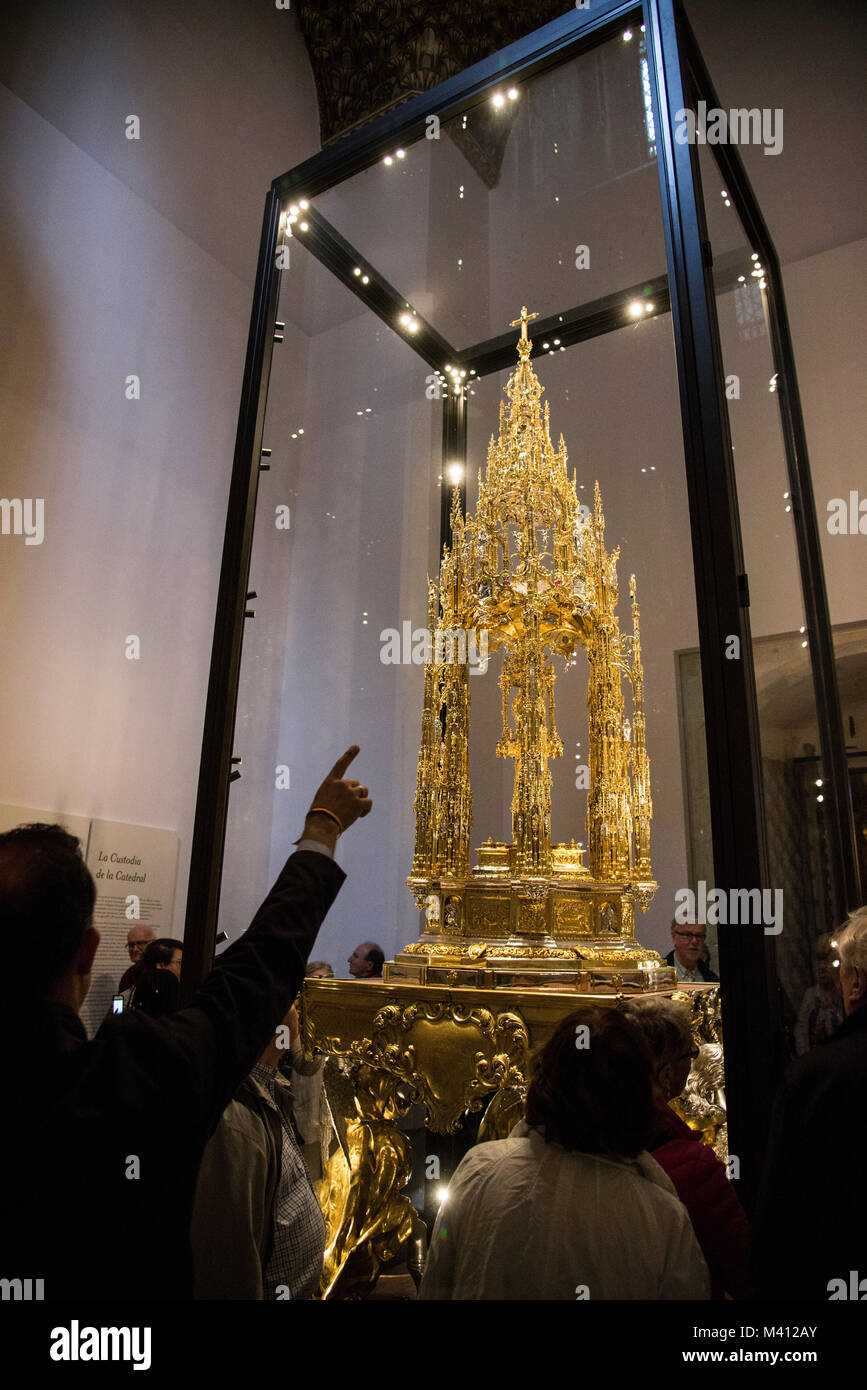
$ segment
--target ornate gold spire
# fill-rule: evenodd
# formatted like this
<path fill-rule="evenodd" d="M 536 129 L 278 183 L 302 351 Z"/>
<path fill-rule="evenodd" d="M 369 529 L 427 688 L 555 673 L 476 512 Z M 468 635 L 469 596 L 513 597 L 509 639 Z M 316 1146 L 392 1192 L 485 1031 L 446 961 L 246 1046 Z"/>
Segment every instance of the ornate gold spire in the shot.
<path fill-rule="evenodd" d="M 431 586 L 431 623 L 436 622 L 432 662 L 427 670 L 416 798 L 416 848 L 409 885 L 429 913 L 426 936 L 397 961 L 424 955 L 431 932 L 440 933 L 436 951 L 461 958 L 472 949 L 489 958 L 494 948 L 477 927 L 498 921 L 507 926 L 512 955 L 527 961 L 592 959 L 600 953 L 594 938 L 607 933 L 607 955 L 627 963 L 642 959 L 646 970 L 659 957 L 634 943 L 634 903 L 645 907 L 656 886 L 650 879 L 649 834 L 651 813 L 638 610 L 633 576 L 631 586 L 633 633 L 621 635 L 618 619 L 617 551 L 606 552 L 601 492 L 595 483 L 593 511 L 579 502 L 575 477 L 569 478 L 565 442 L 552 445 L 548 405 L 541 406 L 542 387 L 530 361 L 527 307 L 511 325 L 521 328 L 517 362 L 500 409 L 498 437 L 491 439 L 474 515 L 462 516 L 456 492 L 451 512 L 452 538 L 444 553 L 438 590 Z M 471 800 L 468 777 L 469 687 L 467 662 L 450 659 L 457 643 L 479 642 L 484 632 L 486 652 L 501 648 L 502 734 L 495 753 L 515 761 L 511 845 L 481 847 L 479 868 L 469 872 Z M 589 774 L 586 821 L 588 866 L 579 847 L 551 845 L 551 759 L 562 755 L 554 705 L 555 657 L 571 662 L 581 646 L 588 654 Z M 632 692 L 632 721 L 625 715 L 622 682 L 625 673 Z"/>

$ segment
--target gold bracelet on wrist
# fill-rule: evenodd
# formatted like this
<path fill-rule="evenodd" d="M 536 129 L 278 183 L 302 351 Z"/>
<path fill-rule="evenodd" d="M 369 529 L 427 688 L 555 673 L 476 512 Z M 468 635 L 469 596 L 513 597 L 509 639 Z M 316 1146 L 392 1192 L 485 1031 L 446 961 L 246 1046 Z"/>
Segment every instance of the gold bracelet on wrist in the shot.
<path fill-rule="evenodd" d="M 338 816 L 330 810 L 322 807 L 314 806 L 307 812 L 308 816 L 316 814 L 323 814 L 333 820 L 337 826 L 339 835 L 343 833 L 344 827 Z"/>

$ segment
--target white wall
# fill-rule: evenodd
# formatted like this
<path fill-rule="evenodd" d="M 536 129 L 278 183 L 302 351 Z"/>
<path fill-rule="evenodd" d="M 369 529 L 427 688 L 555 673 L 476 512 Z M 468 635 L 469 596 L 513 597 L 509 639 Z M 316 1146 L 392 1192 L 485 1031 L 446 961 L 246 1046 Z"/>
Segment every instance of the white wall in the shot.
<path fill-rule="evenodd" d="M 219 5 L 83 0 L 72 8 L 44 0 L 20 11 L 4 38 L 0 98 L 4 199 L 0 285 L 0 496 L 45 499 L 44 543 L 26 547 L 21 536 L 0 536 L 3 596 L 0 620 L 0 722 L 5 732 L 0 801 L 171 828 L 181 843 L 174 931 L 182 932 L 205 698 L 231 463 L 262 211 L 271 179 L 318 149 L 315 93 L 295 15 L 234 0 Z M 130 112 L 141 117 L 141 140 L 126 141 L 123 121 Z M 124 378 L 134 372 L 141 380 L 141 400 L 125 399 Z M 141 637 L 141 660 L 125 659 L 126 635 Z M 300 334 L 287 348 L 303 357 Z"/>

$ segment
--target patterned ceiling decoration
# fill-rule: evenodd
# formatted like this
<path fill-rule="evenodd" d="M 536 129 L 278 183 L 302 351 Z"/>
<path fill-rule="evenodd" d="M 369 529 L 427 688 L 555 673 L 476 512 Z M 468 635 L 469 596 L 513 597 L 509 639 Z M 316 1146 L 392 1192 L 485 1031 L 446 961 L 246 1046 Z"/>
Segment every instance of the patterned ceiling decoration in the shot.
<path fill-rule="evenodd" d="M 313 69 L 318 95 L 322 144 L 329 144 L 348 131 L 417 94 L 429 89 L 574 7 L 566 0 L 443 0 L 425 4 L 418 0 L 364 0 L 350 5 L 341 0 L 298 0 L 297 9 Z M 495 124 L 487 111 L 474 116 L 472 131 L 459 129 L 454 121 L 447 129 L 489 187 L 496 184 L 509 130 L 501 115 Z"/>

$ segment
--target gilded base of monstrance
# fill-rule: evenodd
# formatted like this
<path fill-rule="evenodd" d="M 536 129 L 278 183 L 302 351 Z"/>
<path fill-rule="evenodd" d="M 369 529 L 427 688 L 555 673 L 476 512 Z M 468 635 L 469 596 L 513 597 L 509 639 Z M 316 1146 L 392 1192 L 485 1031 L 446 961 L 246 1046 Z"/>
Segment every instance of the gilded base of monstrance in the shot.
<path fill-rule="evenodd" d="M 470 878 L 408 879 L 422 917 L 423 934 L 384 966 L 384 979 L 483 988 L 551 988 L 603 993 L 632 992 L 668 988 L 675 984 L 675 973 L 656 952 L 635 941 L 635 906 L 645 910 L 657 887 L 654 881 L 599 882 L 583 866 L 583 849 L 573 844 L 552 847 L 552 877 L 535 879 L 514 875 L 514 846 L 489 841 L 478 850 L 479 865 Z"/>

